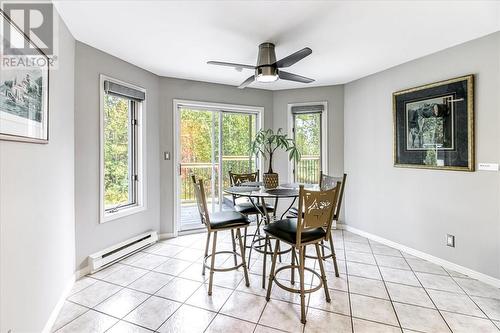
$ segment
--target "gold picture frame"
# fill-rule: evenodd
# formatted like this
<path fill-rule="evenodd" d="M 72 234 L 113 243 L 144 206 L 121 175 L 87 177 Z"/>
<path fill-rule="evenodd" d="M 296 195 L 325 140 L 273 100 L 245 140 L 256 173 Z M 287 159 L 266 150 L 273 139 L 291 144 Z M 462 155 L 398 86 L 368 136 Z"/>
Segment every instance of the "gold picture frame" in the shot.
<path fill-rule="evenodd" d="M 393 92 L 393 159 L 395 167 L 408 168 L 462 171 L 475 171 L 475 144 L 474 121 L 474 74 L 467 75 Z M 427 119 L 429 124 L 434 119 L 434 134 L 426 124 Z"/>

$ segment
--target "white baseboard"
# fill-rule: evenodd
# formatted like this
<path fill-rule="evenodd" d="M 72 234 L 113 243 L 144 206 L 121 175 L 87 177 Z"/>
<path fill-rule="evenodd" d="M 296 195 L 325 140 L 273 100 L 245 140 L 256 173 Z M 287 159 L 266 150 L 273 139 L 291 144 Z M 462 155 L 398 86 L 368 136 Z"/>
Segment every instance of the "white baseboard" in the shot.
<path fill-rule="evenodd" d="M 500 279 L 498 279 L 480 272 L 468 268 L 426 253 L 406 246 L 373 234 L 355 228 L 348 225 L 342 224 L 340 228 L 344 229 L 351 232 L 386 245 L 407 253 L 414 256 L 444 267 L 466 275 L 470 277 L 491 285 L 500 288 Z M 338 224 L 336 228 L 339 228 Z"/>
<path fill-rule="evenodd" d="M 90 266 L 87 265 L 81 269 L 75 272 L 75 276 L 76 280 L 77 280 L 89 274 L 90 272 Z"/>
<path fill-rule="evenodd" d="M 52 311 L 42 331 L 42 333 L 50 333 L 53 326 L 62 308 L 67 297 L 68 297 L 71 290 L 74 284 L 75 280 L 75 275 L 72 275 L 68 280 L 58 301 L 56 305 Z"/>
<path fill-rule="evenodd" d="M 159 238 L 160 240 L 172 238 L 177 237 L 177 234 L 175 233 L 161 233 L 163 234 L 159 234 Z"/>

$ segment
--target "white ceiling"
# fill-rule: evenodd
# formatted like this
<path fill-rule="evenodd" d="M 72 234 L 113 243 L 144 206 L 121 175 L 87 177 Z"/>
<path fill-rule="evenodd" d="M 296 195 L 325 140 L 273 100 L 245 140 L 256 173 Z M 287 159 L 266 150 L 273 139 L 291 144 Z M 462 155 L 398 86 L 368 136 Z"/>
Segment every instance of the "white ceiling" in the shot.
<path fill-rule="evenodd" d="M 271 84 L 255 83 L 250 87 L 274 90 L 345 83 L 408 61 L 500 30 L 500 2 L 492 1 L 141 1 L 73 1 L 56 1 L 56 7 L 76 39 L 159 75 L 234 85 L 238 84 L 254 73 L 250 69 L 239 72 L 232 68 L 207 65 L 206 61 L 213 60 L 244 63 L 255 65 L 259 44 L 266 41 L 275 42 L 278 59 L 307 46 L 313 50 L 313 54 L 286 70 L 317 80 L 309 85 L 281 80 Z"/>

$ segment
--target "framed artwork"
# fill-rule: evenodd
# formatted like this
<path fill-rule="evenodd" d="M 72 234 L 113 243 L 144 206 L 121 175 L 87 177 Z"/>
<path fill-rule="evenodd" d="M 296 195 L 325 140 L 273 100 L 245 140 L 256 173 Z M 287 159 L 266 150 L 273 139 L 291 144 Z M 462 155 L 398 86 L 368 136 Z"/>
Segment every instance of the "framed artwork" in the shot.
<path fill-rule="evenodd" d="M 468 75 L 400 91 L 393 93 L 394 149 L 394 166 L 399 167 L 422 168 L 434 169 L 468 171 L 474 171 L 475 166 L 474 155 L 474 98 L 473 94 L 474 76 Z"/>
<path fill-rule="evenodd" d="M 2 29 L 2 46 L 18 43 L 24 43 L 25 47 L 16 49 L 17 54 L 6 55 L 9 59 L 18 60 L 9 62 L 10 66 L 3 64 L 0 68 L 0 139 L 5 140 L 41 143 L 48 143 L 49 105 L 49 59 L 10 19 L 4 12 L 0 10 L 0 17 Z M 36 59 L 45 58 L 44 61 L 39 61 L 36 65 L 24 63 L 28 59 Z M 7 25 L 11 33 L 3 33 Z M 34 56 L 32 50 L 36 50 Z M 38 63 L 45 64 L 40 66 Z"/>

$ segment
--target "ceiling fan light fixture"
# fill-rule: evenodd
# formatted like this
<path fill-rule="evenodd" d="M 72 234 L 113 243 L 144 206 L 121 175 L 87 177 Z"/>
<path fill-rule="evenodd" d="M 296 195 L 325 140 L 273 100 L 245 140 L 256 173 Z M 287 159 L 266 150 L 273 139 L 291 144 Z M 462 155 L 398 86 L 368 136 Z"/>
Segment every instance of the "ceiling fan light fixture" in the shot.
<path fill-rule="evenodd" d="M 262 74 L 258 76 L 257 75 L 256 80 L 259 82 L 267 83 L 274 82 L 279 79 L 277 75 L 262 75 Z"/>
<path fill-rule="evenodd" d="M 260 82 L 266 83 L 275 82 L 279 77 L 277 68 L 276 68 L 272 66 L 264 66 L 262 67 L 258 67 L 256 70 L 256 74 L 255 76 L 257 81 Z"/>
<path fill-rule="evenodd" d="M 313 53 L 311 49 L 306 47 L 286 57 L 276 61 L 275 48 L 275 44 L 268 42 L 266 42 L 259 45 L 259 52 L 256 66 L 244 64 L 218 61 L 208 61 L 207 64 L 232 67 L 239 71 L 243 69 L 249 69 L 254 70 L 254 74 L 243 81 L 238 87 L 238 89 L 243 89 L 251 84 L 255 81 L 265 83 L 271 83 L 280 80 L 284 80 L 296 82 L 307 83 L 314 82 L 314 79 L 287 72 L 280 69 L 289 67 Z"/>

